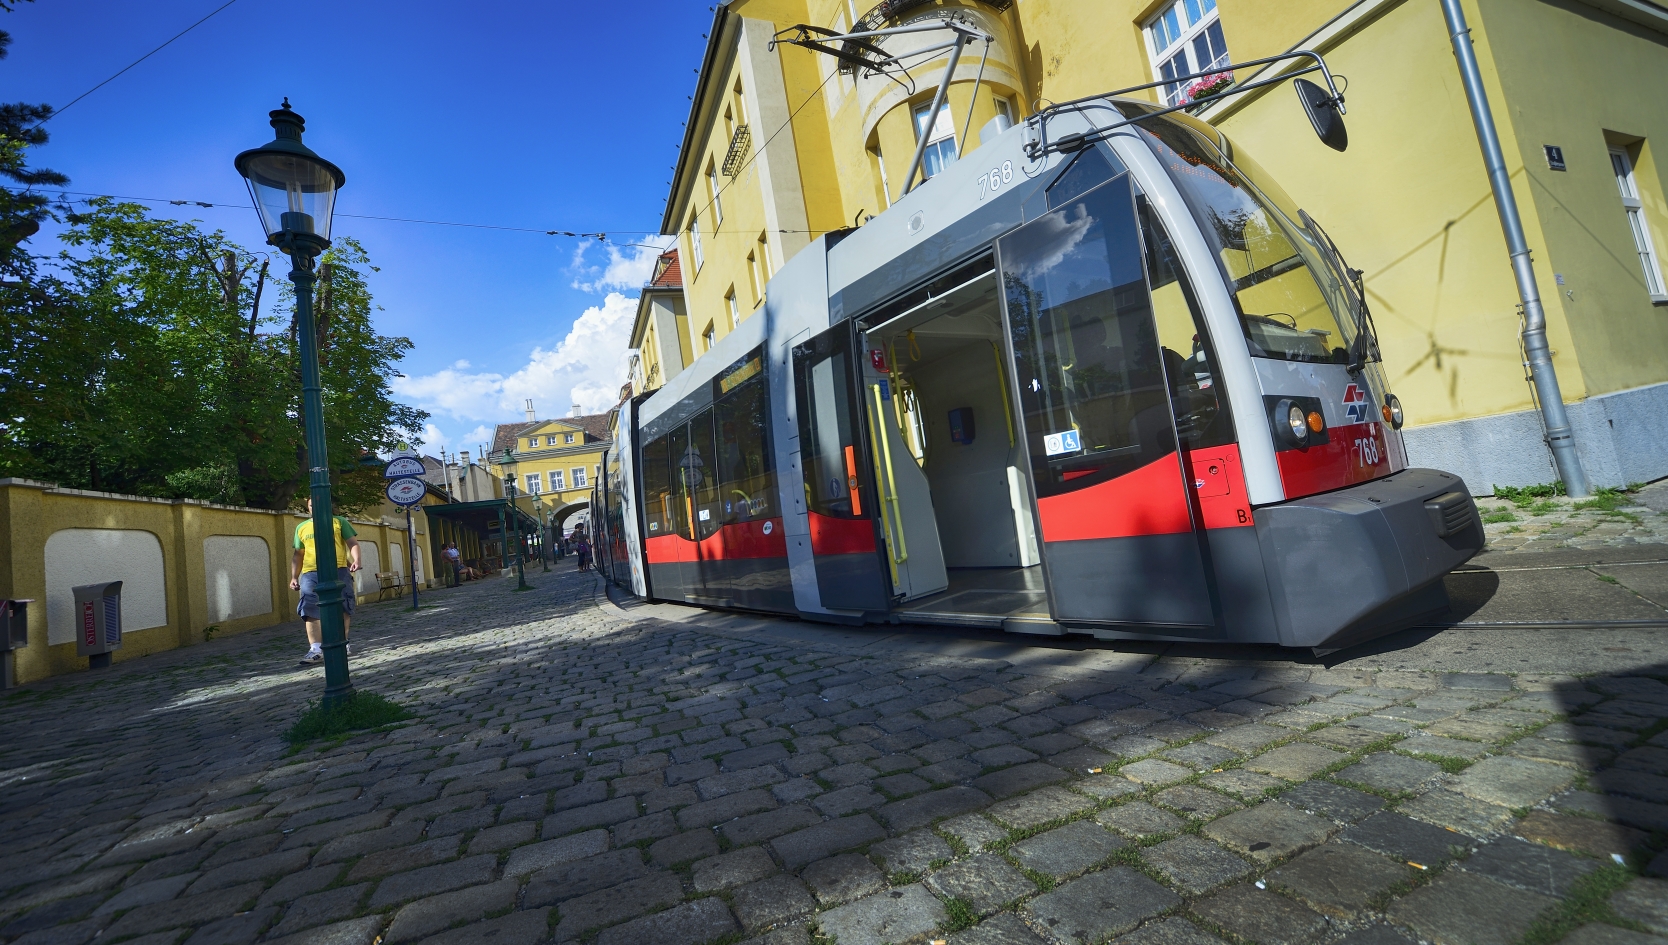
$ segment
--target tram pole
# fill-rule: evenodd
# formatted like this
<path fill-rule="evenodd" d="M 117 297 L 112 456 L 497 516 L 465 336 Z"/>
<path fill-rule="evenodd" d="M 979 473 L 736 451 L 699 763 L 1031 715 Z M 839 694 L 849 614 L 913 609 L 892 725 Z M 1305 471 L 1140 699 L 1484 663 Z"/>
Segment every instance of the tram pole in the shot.
<path fill-rule="evenodd" d="M 1559 476 L 1569 497 L 1583 497 L 1591 493 L 1576 447 L 1546 336 L 1546 318 L 1513 190 L 1460 0 L 1440 0 L 1490 182 L 1491 189 L 1508 247 L 1524 317 L 1522 339 L 1549 447 Z"/>

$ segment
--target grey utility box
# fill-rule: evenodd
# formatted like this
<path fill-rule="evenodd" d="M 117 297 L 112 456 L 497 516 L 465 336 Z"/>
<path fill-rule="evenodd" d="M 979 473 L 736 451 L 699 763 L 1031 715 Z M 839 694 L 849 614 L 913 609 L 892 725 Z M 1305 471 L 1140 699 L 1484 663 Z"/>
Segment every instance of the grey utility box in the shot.
<path fill-rule="evenodd" d="M 0 689 L 9 689 L 16 685 L 14 651 L 27 646 L 27 606 L 32 600 L 0 599 L 0 664 Z"/>
<path fill-rule="evenodd" d="M 73 587 L 77 655 L 90 657 L 90 668 L 104 668 L 110 665 L 112 652 L 122 646 L 121 594 L 122 581 L 115 581 Z"/>

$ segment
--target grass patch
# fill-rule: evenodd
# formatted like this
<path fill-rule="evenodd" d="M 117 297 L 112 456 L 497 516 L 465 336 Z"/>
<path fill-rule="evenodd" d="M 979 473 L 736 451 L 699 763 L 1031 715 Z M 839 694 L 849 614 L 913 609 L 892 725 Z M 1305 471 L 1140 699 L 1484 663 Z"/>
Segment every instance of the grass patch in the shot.
<path fill-rule="evenodd" d="M 1634 875 L 1621 866 L 1607 865 L 1577 881 L 1567 898 L 1538 916 L 1520 941 L 1522 945 L 1552 945 L 1580 926 L 1597 921 L 1645 932 L 1644 926 L 1619 917 L 1606 902 L 1612 894 L 1632 881 Z"/>
<path fill-rule="evenodd" d="M 1606 487 L 1599 487 L 1589 499 L 1577 501 L 1574 505 L 1575 510 L 1583 510 L 1594 509 L 1606 512 L 1615 512 L 1620 506 L 1633 504 L 1626 496 L 1625 491 Z"/>
<path fill-rule="evenodd" d="M 941 927 L 941 931 L 947 933 L 955 933 L 971 927 L 977 923 L 979 919 L 978 913 L 970 903 L 959 898 L 951 897 L 944 901 L 947 916 L 947 920 Z"/>
<path fill-rule="evenodd" d="M 1470 760 L 1444 756 L 1406 751 L 1401 754 L 1438 765 L 1445 772 L 1449 774 L 1458 774 L 1471 766 L 1474 762 Z"/>
<path fill-rule="evenodd" d="M 1539 500 L 1548 499 L 1554 496 L 1562 496 L 1567 494 L 1563 483 L 1560 481 L 1548 484 L 1540 484 L 1522 487 L 1494 486 L 1494 495 L 1498 498 L 1507 500 L 1521 508 L 1527 507 Z"/>
<path fill-rule="evenodd" d="M 1603 582 L 1614 585 L 1619 585 L 1619 580 L 1612 576 L 1601 574 L 1596 574 L 1597 579 Z"/>
<path fill-rule="evenodd" d="M 1482 516 L 1482 521 L 1486 524 L 1494 524 L 1519 521 L 1517 517 L 1510 509 L 1498 509 L 1500 510 L 1490 511 Z"/>
<path fill-rule="evenodd" d="M 292 747 L 318 739 L 344 738 L 351 732 L 367 730 L 380 730 L 415 717 L 407 709 L 378 694 L 369 692 L 357 692 L 341 705 L 326 710 L 318 701 L 310 702 L 307 710 L 284 735 Z"/>
<path fill-rule="evenodd" d="M 1535 503 L 1526 509 L 1531 515 L 1540 516 L 1550 514 L 1558 509 L 1558 505 L 1554 502 L 1550 500 L 1543 500 Z"/>

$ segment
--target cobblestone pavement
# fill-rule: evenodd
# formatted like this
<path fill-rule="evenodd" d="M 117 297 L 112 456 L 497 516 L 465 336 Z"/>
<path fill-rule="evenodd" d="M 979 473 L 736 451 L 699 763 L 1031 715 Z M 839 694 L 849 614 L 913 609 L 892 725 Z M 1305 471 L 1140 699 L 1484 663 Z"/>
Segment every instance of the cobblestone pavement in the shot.
<path fill-rule="evenodd" d="M 1499 497 L 1478 499 L 1479 511 L 1483 514 L 1489 551 L 1541 551 L 1566 548 L 1622 547 L 1642 543 L 1668 543 L 1668 481 L 1660 481 L 1609 499 L 1574 500 L 1561 496 L 1533 499 L 1526 497 L 1513 501 Z"/>
<path fill-rule="evenodd" d="M 364 606 L 356 623 L 355 682 L 412 707 L 412 723 L 288 754 L 279 734 L 322 686 L 317 670 L 295 668 L 302 638 L 291 624 L 24 688 L 0 701 L 0 939 L 9 945 L 406 945 L 793 943 L 1047 943 L 1442 945 L 1639 945 L 1668 939 L 1668 729 L 1668 665 L 1618 646 L 1609 671 L 1583 677 L 1454 672 L 1465 646 L 1323 664 L 1267 651 L 1254 657 L 1094 644 L 1052 650 L 1039 643 L 959 644 L 941 632 L 872 647 L 859 632 L 779 623 L 798 636 L 750 632 L 752 617 L 678 623 L 604 604 L 594 578 L 564 570 L 520 595 L 496 580 L 427 596 L 434 609 Z M 1499 643 L 1506 662 L 1541 646 L 1529 637 Z"/>

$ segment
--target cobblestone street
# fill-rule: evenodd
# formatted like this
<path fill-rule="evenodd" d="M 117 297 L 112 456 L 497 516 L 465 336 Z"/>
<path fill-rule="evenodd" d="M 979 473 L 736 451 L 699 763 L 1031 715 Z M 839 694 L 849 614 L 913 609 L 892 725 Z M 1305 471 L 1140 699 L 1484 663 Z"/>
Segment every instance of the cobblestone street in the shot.
<path fill-rule="evenodd" d="M 0 941 L 12 945 L 406 945 L 507 945 L 594 940 L 599 945 L 1001 943 L 1464 945 L 1645 945 L 1668 937 L 1668 664 L 1651 629 L 1546 634 L 1428 631 L 1325 661 L 1283 651 L 1039 640 L 913 628 L 837 628 L 660 606 L 615 606 L 595 579 L 564 566 L 521 594 L 499 579 L 431 593 L 415 614 L 401 602 L 362 607 L 355 621 L 354 683 L 405 704 L 417 718 L 396 728 L 290 751 L 280 735 L 322 688 L 321 671 L 296 667 L 302 636 L 294 623 L 33 685 L 0 698 Z"/>

